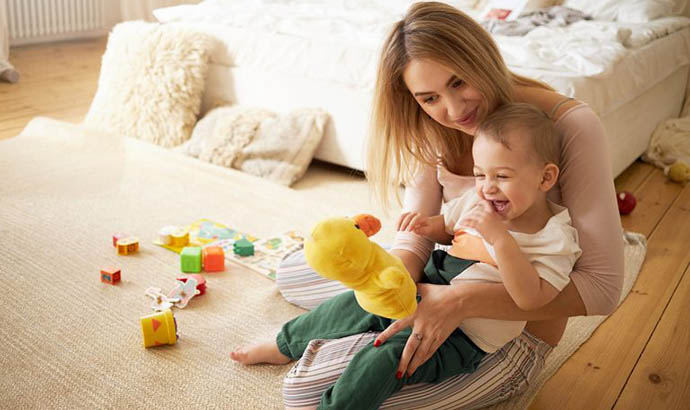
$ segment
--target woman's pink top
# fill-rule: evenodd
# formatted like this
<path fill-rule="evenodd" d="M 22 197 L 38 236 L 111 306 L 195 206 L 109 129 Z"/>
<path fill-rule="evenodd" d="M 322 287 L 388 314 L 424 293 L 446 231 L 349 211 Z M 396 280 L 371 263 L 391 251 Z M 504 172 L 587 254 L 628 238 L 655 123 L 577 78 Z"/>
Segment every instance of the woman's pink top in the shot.
<path fill-rule="evenodd" d="M 602 315 L 611 313 L 617 305 L 620 296 L 623 279 L 623 237 L 605 134 L 602 124 L 596 114 L 584 103 L 567 110 L 554 124 L 561 135 L 561 157 L 559 183 L 547 194 L 550 200 L 569 209 L 574 227 L 578 230 L 582 255 L 576 262 L 571 278 L 585 305 L 588 315 Z M 456 197 L 466 190 L 474 188 L 474 178 L 470 176 L 459 176 L 440 166 L 436 167 L 425 166 L 405 191 L 403 207 L 404 211 L 415 211 L 425 215 L 439 215 L 442 203 Z M 410 250 L 424 261 L 428 259 L 434 244 L 425 238 L 409 232 L 398 232 L 392 248 Z"/>

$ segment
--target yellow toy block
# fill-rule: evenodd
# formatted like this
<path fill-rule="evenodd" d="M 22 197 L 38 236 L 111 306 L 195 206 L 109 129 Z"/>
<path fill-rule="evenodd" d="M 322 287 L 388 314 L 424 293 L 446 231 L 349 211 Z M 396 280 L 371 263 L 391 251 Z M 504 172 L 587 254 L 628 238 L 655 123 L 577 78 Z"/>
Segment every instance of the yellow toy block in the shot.
<path fill-rule="evenodd" d="M 149 347 L 163 345 L 167 344 L 174 345 L 177 339 L 177 325 L 173 314 L 170 309 L 166 309 L 166 310 L 146 316 L 140 318 L 144 347 L 148 348 Z"/>
<path fill-rule="evenodd" d="M 139 248 L 139 239 L 135 237 L 128 237 L 117 240 L 117 246 L 118 254 L 122 255 L 126 255 L 138 252 Z"/>
<path fill-rule="evenodd" d="M 183 247 L 189 245 L 189 231 L 185 228 L 177 228 L 171 235 L 172 239 L 172 243 L 170 245 L 174 247 Z"/>
<path fill-rule="evenodd" d="M 164 227 L 159 230 L 158 235 L 158 241 L 163 245 L 171 245 L 173 242 L 173 238 L 172 236 L 174 232 L 178 229 L 178 227 L 170 225 Z"/>

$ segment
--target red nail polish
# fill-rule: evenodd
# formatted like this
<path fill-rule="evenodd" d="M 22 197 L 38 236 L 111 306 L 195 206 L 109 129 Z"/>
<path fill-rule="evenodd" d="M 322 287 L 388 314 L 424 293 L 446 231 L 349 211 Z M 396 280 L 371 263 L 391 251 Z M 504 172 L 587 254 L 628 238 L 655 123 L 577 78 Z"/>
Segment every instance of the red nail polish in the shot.
<path fill-rule="evenodd" d="M 379 340 L 375 340 L 374 345 L 376 347 L 380 346 L 381 345 L 381 341 Z"/>
<path fill-rule="evenodd" d="M 402 372 L 398 371 L 396 374 L 396 378 L 399 379 L 403 378 L 402 377 Z"/>

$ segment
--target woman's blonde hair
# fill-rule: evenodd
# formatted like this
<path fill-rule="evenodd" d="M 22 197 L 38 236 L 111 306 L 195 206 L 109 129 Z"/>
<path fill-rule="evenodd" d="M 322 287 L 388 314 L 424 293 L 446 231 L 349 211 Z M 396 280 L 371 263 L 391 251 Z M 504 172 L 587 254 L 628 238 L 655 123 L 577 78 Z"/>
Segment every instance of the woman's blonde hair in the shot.
<path fill-rule="evenodd" d="M 374 95 L 370 134 L 367 146 L 367 177 L 374 194 L 387 209 L 392 189 L 399 204 L 399 184 L 407 184 L 422 165 L 442 165 L 452 170 L 464 155 L 471 149 L 472 137 L 460 131 L 442 126 L 425 113 L 406 87 L 403 78 L 404 71 L 411 59 L 423 59 L 433 61 L 443 66 L 470 85 L 478 89 L 488 103 L 489 113 L 496 107 L 513 101 L 513 89 L 516 84 L 550 88 L 543 83 L 516 75 L 509 71 L 493 39 L 475 20 L 453 7 L 439 2 L 421 2 L 411 6 L 402 20 L 396 23 L 385 41 L 381 52 Z"/>

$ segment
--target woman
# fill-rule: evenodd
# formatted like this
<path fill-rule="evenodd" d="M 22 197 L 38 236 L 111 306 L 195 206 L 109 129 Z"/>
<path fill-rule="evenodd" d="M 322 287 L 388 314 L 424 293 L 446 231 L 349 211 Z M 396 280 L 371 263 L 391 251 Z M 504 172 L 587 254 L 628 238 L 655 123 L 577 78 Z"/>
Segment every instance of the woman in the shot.
<path fill-rule="evenodd" d="M 546 356 L 559 341 L 570 316 L 611 314 L 619 299 L 623 276 L 623 246 L 612 175 L 603 128 L 595 113 L 584 104 L 558 94 L 545 85 L 509 72 L 493 40 L 473 19 L 447 4 L 430 2 L 413 4 L 402 21 L 397 23 L 384 44 L 379 65 L 368 153 L 368 178 L 374 190 L 386 204 L 390 192 L 402 182 L 406 187 L 402 210 L 428 215 L 438 214 L 443 202 L 473 187 L 472 137 L 483 117 L 506 102 L 529 102 L 550 115 L 561 135 L 561 174 L 558 186 L 549 192 L 549 199 L 568 208 L 580 237 L 582 254 L 571 274 L 571 281 L 553 302 L 542 308 L 527 312 L 517 308 L 502 284 L 476 283 L 457 286 L 418 285 L 422 300 L 415 314 L 392 325 L 381 334 L 368 334 L 330 341 L 315 341 L 285 380 L 284 395 L 286 407 L 313 407 L 333 393 L 331 386 L 353 356 L 365 343 L 381 343 L 408 326 L 413 328 L 400 361 L 399 371 L 413 373 L 465 318 L 477 317 L 529 321 L 522 335 L 494 354 L 487 355 L 476 372 L 443 382 L 443 390 L 431 384 L 404 389 L 386 402 L 383 407 L 398 405 L 405 408 L 430 407 L 479 407 L 496 403 L 520 392 L 539 374 Z M 327 284 L 307 268 L 300 253 L 287 260 L 278 274 L 278 286 L 288 300 L 308 308 L 342 290 L 337 284 Z M 434 244 L 410 232 L 399 232 L 390 251 L 402 259 L 412 276 L 418 280 Z M 399 226 L 410 225 L 400 220 Z"/>

